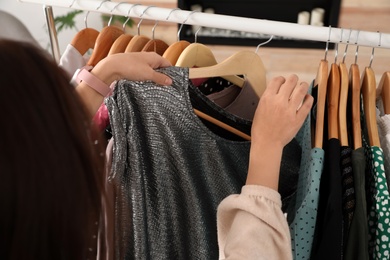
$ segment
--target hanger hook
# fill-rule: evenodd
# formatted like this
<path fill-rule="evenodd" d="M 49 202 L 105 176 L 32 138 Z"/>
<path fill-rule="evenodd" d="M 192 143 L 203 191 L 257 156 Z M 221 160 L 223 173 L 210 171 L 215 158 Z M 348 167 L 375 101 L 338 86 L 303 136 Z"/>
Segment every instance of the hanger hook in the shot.
<path fill-rule="evenodd" d="M 157 26 L 159 22 L 157 19 L 155 22 L 155 24 L 152 29 L 152 38 L 154 41 L 155 37 L 155 29 Z"/>
<path fill-rule="evenodd" d="M 263 46 L 268 43 L 273 39 L 274 35 L 273 36 L 272 34 L 268 40 L 264 42 L 259 44 L 256 49 L 255 53 L 257 53 L 260 47 Z"/>
<path fill-rule="evenodd" d="M 375 46 L 374 48 L 373 46 L 371 55 L 370 60 L 369 67 L 370 69 L 374 58 L 374 54 Z M 381 45 L 381 34 L 378 30 L 377 32 L 379 33 L 379 40 L 378 47 L 382 46 Z"/>
<path fill-rule="evenodd" d="M 343 42 L 342 41 L 343 33 L 343 28 L 341 28 L 341 31 L 340 38 L 339 42 L 336 42 L 335 51 L 335 58 L 334 63 L 337 63 L 338 55 L 338 51 L 339 43 Z"/>
<path fill-rule="evenodd" d="M 180 39 L 180 34 L 182 29 L 184 25 L 192 14 L 196 12 L 200 12 L 197 10 L 193 10 L 193 12 L 192 10 L 183 22 L 182 22 L 177 34 L 177 36 L 178 42 Z"/>
<path fill-rule="evenodd" d="M 143 16 L 149 8 L 156 7 L 154 6 L 149 6 L 145 8 L 145 9 L 140 16 L 141 19 L 140 20 L 137 26 L 138 35 L 140 35 L 140 26 L 144 18 L 143 17 Z"/>
<path fill-rule="evenodd" d="M 72 7 L 74 4 L 76 0 L 73 0 L 71 4 L 70 4 L 68 8 L 72 8 Z"/>
<path fill-rule="evenodd" d="M 200 31 L 202 27 L 200 25 L 199 27 L 196 31 L 194 35 L 194 40 L 196 44 L 197 42 L 198 33 L 200 32 Z"/>
<path fill-rule="evenodd" d="M 104 0 L 102 1 L 101 1 L 99 5 L 96 9 L 97 10 L 99 10 L 104 2 L 111 1 L 109 0 Z"/>
<path fill-rule="evenodd" d="M 350 29 L 349 36 L 347 42 L 344 52 L 343 57 L 342 63 L 345 63 L 345 60 L 349 44 L 352 31 L 351 27 Z"/>
<path fill-rule="evenodd" d="M 168 21 L 171 15 L 174 11 L 181 10 L 180 8 L 175 8 L 171 10 L 165 20 Z"/>
<path fill-rule="evenodd" d="M 135 7 L 141 5 L 139 4 L 133 4 L 129 9 L 127 13 L 127 17 L 126 15 L 127 18 L 124 23 L 122 27 L 123 27 L 123 31 L 125 32 L 125 29 L 127 24 L 130 19 L 130 15 L 129 17 L 131 10 Z"/>
<path fill-rule="evenodd" d="M 329 30 L 328 39 L 326 43 L 325 53 L 324 60 L 327 60 L 327 56 L 328 52 L 330 39 L 331 33 L 331 25 L 329 25 Z"/>
<path fill-rule="evenodd" d="M 87 19 L 89 14 L 89 10 L 88 12 L 87 10 L 86 15 L 84 18 L 85 28 L 88 28 L 87 23 Z"/>
<path fill-rule="evenodd" d="M 357 64 L 358 50 L 359 50 L 358 39 L 360 33 L 360 29 L 357 34 L 356 42 L 355 43 L 356 47 L 355 54 L 355 59 L 354 63 Z"/>
<path fill-rule="evenodd" d="M 110 14 L 110 18 L 108 22 L 108 26 L 110 26 L 113 18 L 113 12 L 120 4 L 127 3 L 125 2 L 120 2 L 114 6 L 110 11 L 111 15 Z"/>
<path fill-rule="evenodd" d="M 180 8 L 176 8 L 171 10 L 166 18 L 166 22 L 167 20 L 168 22 L 169 18 L 174 11 L 181 10 Z M 178 31 L 178 39 L 179 41 L 179 37 L 182 27 L 181 25 Z"/>

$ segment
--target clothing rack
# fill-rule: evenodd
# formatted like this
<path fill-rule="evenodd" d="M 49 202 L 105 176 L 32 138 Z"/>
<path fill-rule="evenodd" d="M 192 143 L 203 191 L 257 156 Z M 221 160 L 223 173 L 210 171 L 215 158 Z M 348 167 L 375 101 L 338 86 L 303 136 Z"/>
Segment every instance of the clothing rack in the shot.
<path fill-rule="evenodd" d="M 18 0 L 19 2 L 34 3 L 44 5 L 45 9 L 52 6 L 69 8 L 115 15 L 120 15 L 128 17 L 138 18 L 182 24 L 184 21 L 186 25 L 194 25 L 222 29 L 226 29 L 254 33 L 259 33 L 295 39 L 316 41 L 336 43 L 340 43 L 378 48 L 390 48 L 390 34 L 377 32 L 362 31 L 355 29 L 346 29 L 314 26 L 252 18 L 197 12 L 185 11 L 185 10 L 154 7 L 123 2 L 114 2 L 102 0 Z M 52 47 L 54 57 L 59 56 L 59 47 L 53 45 L 57 44 L 54 23 L 48 23 L 49 31 Z M 52 12 L 44 11 L 48 21 L 52 20 Z"/>

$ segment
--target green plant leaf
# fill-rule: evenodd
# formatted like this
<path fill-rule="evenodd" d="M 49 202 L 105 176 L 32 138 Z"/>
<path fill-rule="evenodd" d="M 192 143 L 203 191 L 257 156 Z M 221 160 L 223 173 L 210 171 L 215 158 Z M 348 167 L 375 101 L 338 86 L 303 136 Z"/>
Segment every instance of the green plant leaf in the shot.
<path fill-rule="evenodd" d="M 54 20 L 55 25 L 58 33 L 65 29 L 74 29 L 78 30 L 76 26 L 75 19 L 76 15 L 77 15 L 84 12 L 81 10 L 76 10 L 70 12 L 65 15 L 56 17 Z"/>

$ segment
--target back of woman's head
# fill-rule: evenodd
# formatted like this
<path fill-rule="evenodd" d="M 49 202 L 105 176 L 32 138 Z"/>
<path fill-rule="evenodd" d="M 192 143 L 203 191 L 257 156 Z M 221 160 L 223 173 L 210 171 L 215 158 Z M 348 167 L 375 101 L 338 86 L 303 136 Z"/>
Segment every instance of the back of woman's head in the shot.
<path fill-rule="evenodd" d="M 45 52 L 29 44 L 0 39 L 0 116 L 1 120 L 0 135 L 0 250 L 5 259 L 87 259 L 87 252 L 96 247 L 97 224 L 100 212 L 103 163 L 100 146 L 92 142 L 96 136 L 83 106 L 78 98 L 74 88 L 70 86 L 66 75 Z"/>

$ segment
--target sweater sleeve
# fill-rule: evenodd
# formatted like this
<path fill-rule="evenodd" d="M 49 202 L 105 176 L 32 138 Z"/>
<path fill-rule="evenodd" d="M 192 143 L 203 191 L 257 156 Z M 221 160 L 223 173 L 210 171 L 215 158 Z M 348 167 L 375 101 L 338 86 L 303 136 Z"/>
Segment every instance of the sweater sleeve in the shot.
<path fill-rule="evenodd" d="M 276 191 L 266 187 L 254 185 L 247 185 L 242 188 L 241 194 L 237 195 L 230 195 L 221 202 L 218 208 L 217 215 L 218 238 L 220 259 L 244 259 L 248 260 L 253 259 L 292 259 L 291 244 L 290 233 L 286 219 L 281 209 L 281 201 L 280 194 Z"/>

